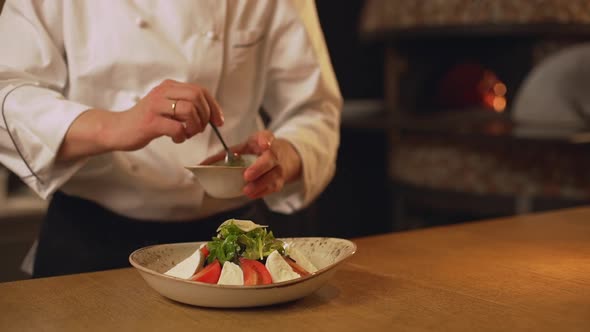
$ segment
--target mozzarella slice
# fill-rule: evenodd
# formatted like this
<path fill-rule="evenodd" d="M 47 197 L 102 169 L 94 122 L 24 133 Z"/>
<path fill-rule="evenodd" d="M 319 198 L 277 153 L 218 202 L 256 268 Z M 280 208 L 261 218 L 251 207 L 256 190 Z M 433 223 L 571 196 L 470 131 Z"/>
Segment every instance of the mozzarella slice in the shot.
<path fill-rule="evenodd" d="M 311 273 L 318 271 L 318 270 L 304 254 L 299 250 L 291 245 L 288 244 L 286 247 L 286 251 L 287 255 L 293 259 L 296 263 L 308 272 Z"/>
<path fill-rule="evenodd" d="M 293 271 L 291 267 L 275 249 L 267 258 L 266 267 L 270 274 L 272 279 L 273 283 L 276 283 L 290 280 L 295 279 L 300 277 L 300 275 Z"/>
<path fill-rule="evenodd" d="M 223 266 L 220 277 L 217 284 L 224 285 L 244 285 L 243 273 L 241 269 L 238 265 L 228 261 L 226 261 Z"/>
<path fill-rule="evenodd" d="M 231 224 L 235 225 L 241 230 L 245 232 L 248 232 L 258 228 L 264 228 L 269 226 L 264 225 L 260 225 L 255 223 L 250 220 L 230 219 L 224 222 L 218 227 L 217 232 L 219 232 L 222 227 L 226 225 Z"/>
<path fill-rule="evenodd" d="M 203 267 L 205 260 L 204 256 L 200 249 L 206 244 L 203 244 L 192 254 L 187 258 L 182 261 L 167 271 L 165 274 L 171 276 L 183 279 L 188 279 L 191 277 L 199 270 Z"/>

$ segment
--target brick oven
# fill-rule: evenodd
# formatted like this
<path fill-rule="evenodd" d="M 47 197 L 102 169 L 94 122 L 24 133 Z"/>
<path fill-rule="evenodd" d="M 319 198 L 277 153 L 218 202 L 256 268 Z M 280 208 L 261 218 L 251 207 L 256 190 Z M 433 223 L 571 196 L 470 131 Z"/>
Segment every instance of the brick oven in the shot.
<path fill-rule="evenodd" d="M 570 47 L 587 42 L 590 37 L 590 2 L 578 0 L 562 1 L 556 0 L 520 1 L 498 0 L 367 0 L 362 12 L 361 33 L 365 40 L 386 44 L 384 79 L 387 119 L 390 124 L 389 175 L 396 189 L 394 209 L 398 228 L 404 229 L 442 222 L 452 222 L 562 207 L 590 202 L 590 150 L 587 138 L 588 123 L 580 119 L 579 125 L 561 127 L 552 125 L 533 125 L 515 121 L 515 101 L 531 72 L 552 55 Z"/>

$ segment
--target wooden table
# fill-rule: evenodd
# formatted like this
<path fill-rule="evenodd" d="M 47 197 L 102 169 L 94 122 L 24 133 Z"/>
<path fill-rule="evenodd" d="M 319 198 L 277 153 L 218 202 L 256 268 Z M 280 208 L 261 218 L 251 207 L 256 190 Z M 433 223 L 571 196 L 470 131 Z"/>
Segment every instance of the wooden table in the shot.
<path fill-rule="evenodd" d="M 264 308 L 233 310 L 207 309 L 178 304 L 163 298 L 147 286 L 135 270 L 126 269 L 0 284 L 0 331 L 86 331 L 90 330 L 161 331 L 236 331 L 240 330 L 275 331 L 293 330 L 300 331 L 421 331 L 425 330 L 474 331 L 590 331 L 590 207 L 553 212 L 356 239 L 359 251 L 351 260 L 344 264 L 330 283 L 309 297 L 291 303 Z"/>

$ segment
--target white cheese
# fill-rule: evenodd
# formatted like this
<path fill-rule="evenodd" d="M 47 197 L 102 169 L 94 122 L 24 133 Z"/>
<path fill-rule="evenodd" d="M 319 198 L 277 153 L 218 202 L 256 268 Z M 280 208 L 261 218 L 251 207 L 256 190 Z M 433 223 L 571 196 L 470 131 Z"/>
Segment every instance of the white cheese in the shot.
<path fill-rule="evenodd" d="M 165 274 L 171 276 L 183 279 L 188 279 L 191 277 L 199 270 L 204 266 L 205 258 L 200 249 L 206 244 L 203 244 L 192 254 L 187 258 L 182 261 L 167 271 Z"/>
<path fill-rule="evenodd" d="M 241 268 L 238 265 L 228 261 L 226 261 L 223 266 L 220 277 L 217 284 L 224 285 L 243 285 L 244 283 L 243 273 Z"/>
<path fill-rule="evenodd" d="M 318 270 L 304 254 L 299 250 L 291 245 L 287 245 L 286 247 L 286 251 L 287 255 L 293 259 L 296 263 L 308 272 L 311 273 L 318 271 Z"/>
<path fill-rule="evenodd" d="M 291 267 L 275 249 L 267 258 L 266 267 L 270 274 L 272 278 L 273 283 L 276 283 L 290 280 L 295 279 L 300 277 L 300 275 L 293 271 Z"/>
<path fill-rule="evenodd" d="M 260 225 L 253 222 L 249 220 L 231 219 L 224 221 L 218 228 L 217 231 L 218 233 L 222 227 L 229 224 L 233 224 L 237 226 L 240 229 L 245 232 L 248 232 L 258 228 L 265 228 L 269 226 L 264 225 Z"/>

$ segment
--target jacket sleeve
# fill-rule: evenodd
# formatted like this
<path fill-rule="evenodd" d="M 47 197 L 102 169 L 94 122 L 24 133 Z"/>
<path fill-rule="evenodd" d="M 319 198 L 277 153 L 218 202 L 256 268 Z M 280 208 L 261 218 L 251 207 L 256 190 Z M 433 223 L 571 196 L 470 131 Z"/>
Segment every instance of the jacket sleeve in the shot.
<path fill-rule="evenodd" d="M 269 60 L 263 106 L 271 119 L 269 126 L 276 136 L 288 140 L 300 155 L 303 163 L 303 167 L 301 180 L 289 184 L 280 192 L 267 196 L 265 200 L 271 210 L 284 213 L 291 213 L 306 206 L 319 196 L 334 176 L 336 165 L 336 160 L 340 137 L 339 133 L 342 99 L 329 57 L 313 0 L 293 0 L 291 1 L 279 1 L 274 21 L 269 30 Z"/>
<path fill-rule="evenodd" d="M 61 1 L 31 1 L 7 0 L 0 18 L 0 41 L 4 44 L 0 53 L 0 100 L 1 104 L 0 131 L 0 162 L 17 175 L 41 197 L 46 198 L 63 184 L 84 164 L 84 160 L 72 162 L 56 162 L 56 155 L 71 123 L 82 113 L 91 107 L 65 99 L 63 94 L 67 84 L 68 72 L 65 56 L 62 28 Z"/>

